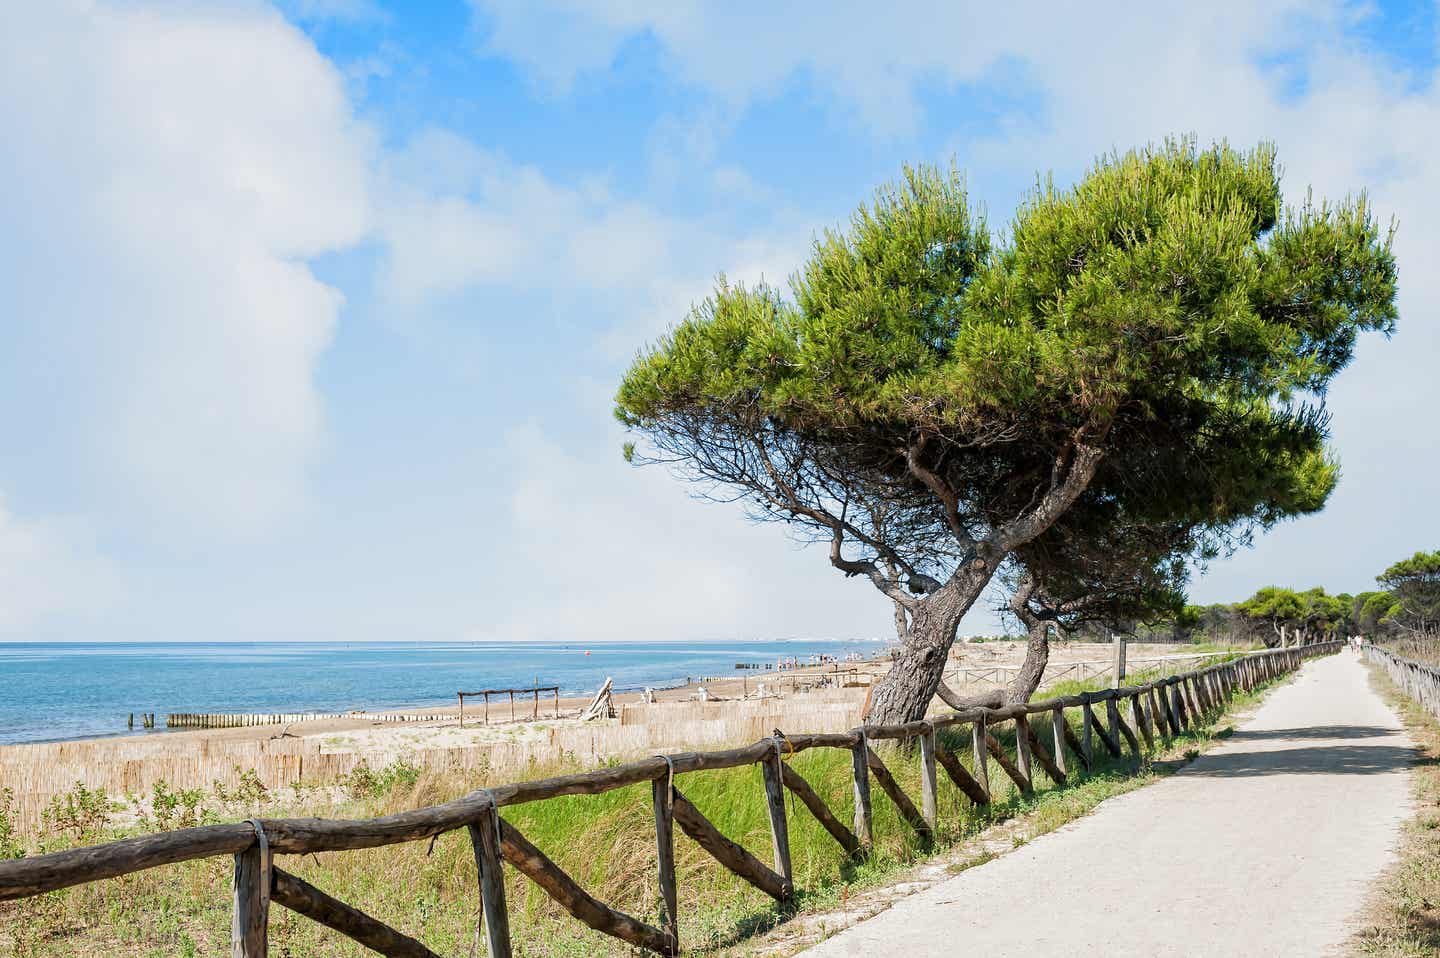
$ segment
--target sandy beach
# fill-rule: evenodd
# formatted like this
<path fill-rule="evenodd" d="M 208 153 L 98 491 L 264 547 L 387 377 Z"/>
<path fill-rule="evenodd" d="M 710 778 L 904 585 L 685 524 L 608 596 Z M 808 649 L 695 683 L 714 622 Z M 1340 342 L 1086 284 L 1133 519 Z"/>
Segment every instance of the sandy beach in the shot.
<path fill-rule="evenodd" d="M 513 720 L 508 696 L 492 697 L 487 723 L 479 700 L 467 700 L 463 728 L 456 703 L 394 712 L 363 712 L 342 718 L 238 727 L 158 731 L 144 735 L 0 746 L 0 782 L 14 791 L 20 827 L 34 828 L 46 804 L 78 783 L 103 790 L 115 799 L 144 797 L 162 780 L 171 789 L 232 786 L 250 769 L 269 789 L 339 782 L 362 763 L 376 769 L 398 761 L 424 768 L 461 769 L 489 779 L 528 777 L 526 771 L 562 760 L 589 765 L 655 751 L 722 746 L 757 739 L 776 727 L 810 731 L 840 730 L 857 724 L 871 683 L 889 668 L 889 653 L 866 661 L 804 665 L 791 669 L 738 670 L 732 675 L 701 679 L 655 691 L 649 704 L 641 691 L 614 693 L 615 717 L 585 722 L 577 718 L 590 697 L 561 697 L 557 711 L 554 697 L 516 697 Z M 1006 683 L 1024 656 L 1024 642 L 956 643 L 946 670 L 947 681 L 963 693 L 980 692 Z M 1113 653 L 1109 644 L 1056 643 L 1046 681 L 1091 677 L 1109 668 Z M 1132 674 L 1144 669 L 1193 667 L 1196 658 L 1182 645 L 1134 645 L 1128 651 Z"/>

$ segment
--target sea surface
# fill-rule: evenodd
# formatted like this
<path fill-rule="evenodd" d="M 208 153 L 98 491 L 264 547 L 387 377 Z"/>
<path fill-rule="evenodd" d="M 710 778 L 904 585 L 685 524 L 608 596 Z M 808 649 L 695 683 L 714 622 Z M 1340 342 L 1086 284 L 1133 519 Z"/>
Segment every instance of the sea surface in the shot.
<path fill-rule="evenodd" d="M 453 702 L 457 690 L 560 685 L 562 695 L 592 694 L 609 675 L 618 691 L 683 684 L 687 677 L 736 676 L 736 663 L 773 663 L 785 656 L 804 662 L 813 654 L 877 653 L 883 644 L 865 641 L 789 640 L 782 641 L 650 642 L 597 642 L 589 644 L 509 643 L 94 643 L 0 643 L 0 744 L 128 734 L 164 734 L 165 713 L 374 711 Z M 128 714 L 155 713 L 160 729 L 150 732 L 126 729 Z"/>

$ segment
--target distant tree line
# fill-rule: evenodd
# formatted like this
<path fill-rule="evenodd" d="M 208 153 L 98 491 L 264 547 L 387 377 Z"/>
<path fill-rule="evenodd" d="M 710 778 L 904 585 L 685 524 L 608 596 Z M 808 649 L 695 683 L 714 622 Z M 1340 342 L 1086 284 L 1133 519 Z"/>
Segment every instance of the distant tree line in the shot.
<path fill-rule="evenodd" d="M 1204 605 L 1186 604 L 1161 617 L 1147 622 L 1118 623 L 1120 629 L 1144 641 L 1217 642 L 1257 641 L 1273 647 L 1285 644 L 1305 643 L 1362 634 L 1376 640 L 1395 638 L 1440 638 L 1440 551 L 1417 553 L 1388 567 L 1375 579 L 1380 588 L 1368 592 L 1329 594 L 1322 586 L 1302 590 L 1268 585 L 1240 602 Z M 1086 623 L 1075 630 L 1076 638 L 1106 638 L 1117 623 Z"/>

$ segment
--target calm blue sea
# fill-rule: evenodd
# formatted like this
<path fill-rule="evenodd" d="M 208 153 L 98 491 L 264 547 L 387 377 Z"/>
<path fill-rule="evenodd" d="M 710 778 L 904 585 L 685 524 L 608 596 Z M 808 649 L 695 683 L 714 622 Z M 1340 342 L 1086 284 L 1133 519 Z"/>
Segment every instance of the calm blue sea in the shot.
<path fill-rule="evenodd" d="M 698 643 L 599 642 L 586 645 L 491 643 L 216 643 L 72 644 L 0 643 L 0 744 L 125 734 L 128 713 L 154 712 L 162 726 L 166 712 L 330 712 L 358 709 L 379 710 L 452 701 L 456 690 L 558 684 L 565 695 L 589 694 L 611 675 L 618 690 L 668 686 L 696 675 L 735 675 L 736 662 L 772 662 L 785 655 L 804 661 L 811 654 L 876 653 L 879 642 L 793 640 Z"/>

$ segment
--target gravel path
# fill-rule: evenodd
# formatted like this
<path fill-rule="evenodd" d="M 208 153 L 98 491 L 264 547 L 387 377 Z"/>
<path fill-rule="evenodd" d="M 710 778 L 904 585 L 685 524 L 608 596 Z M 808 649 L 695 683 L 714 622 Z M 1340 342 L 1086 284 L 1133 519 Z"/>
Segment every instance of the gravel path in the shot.
<path fill-rule="evenodd" d="M 953 955 L 1009 956 L 1111 955 L 1317 958 L 1335 952 L 1349 935 L 1368 888 L 1391 860 L 1402 822 L 1411 814 L 1408 767 L 1413 745 L 1392 711 L 1371 691 L 1364 668 L 1349 651 L 1307 663 L 1293 682 L 1273 692 L 1233 737 L 1169 779 L 1107 801 L 1093 813 L 995 860 L 921 892 L 804 953 L 811 958 L 894 955 L 915 957 Z"/>

